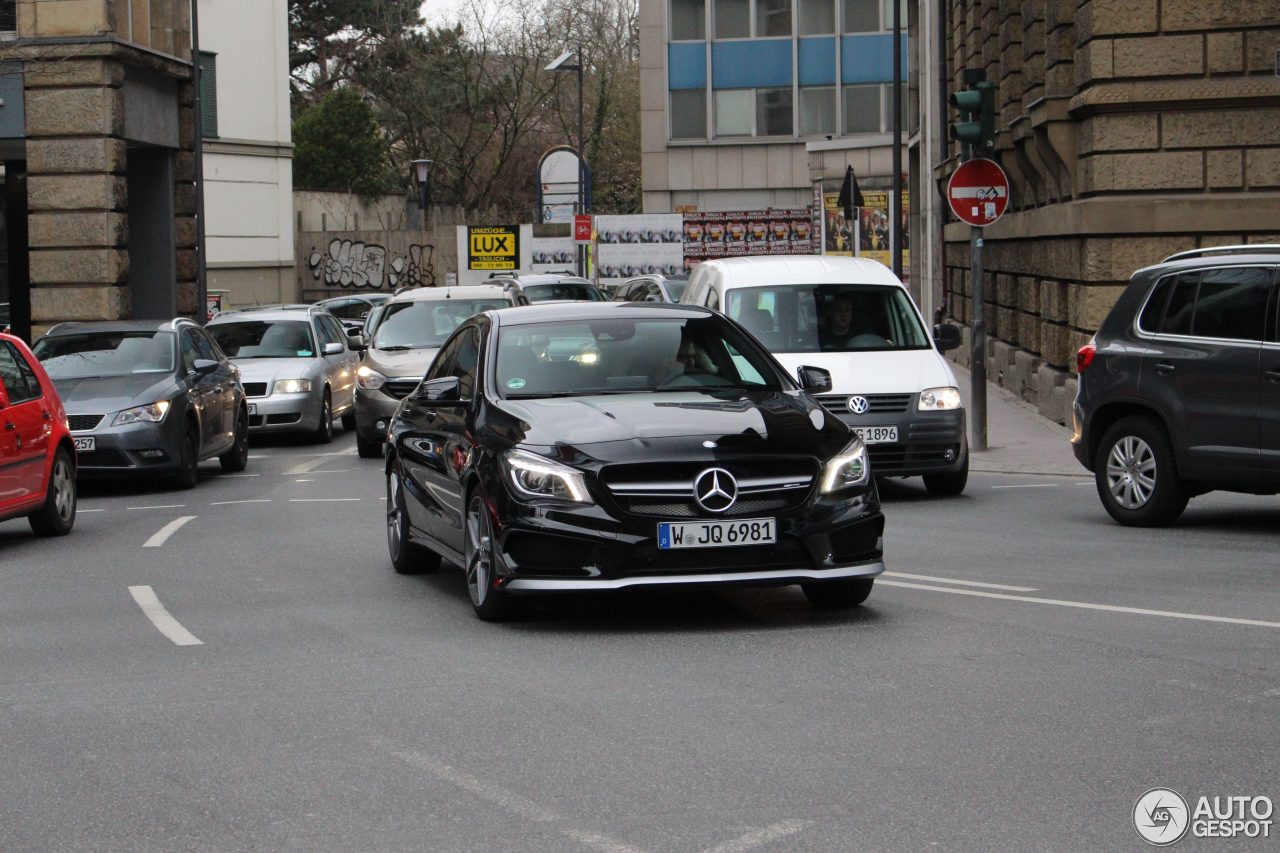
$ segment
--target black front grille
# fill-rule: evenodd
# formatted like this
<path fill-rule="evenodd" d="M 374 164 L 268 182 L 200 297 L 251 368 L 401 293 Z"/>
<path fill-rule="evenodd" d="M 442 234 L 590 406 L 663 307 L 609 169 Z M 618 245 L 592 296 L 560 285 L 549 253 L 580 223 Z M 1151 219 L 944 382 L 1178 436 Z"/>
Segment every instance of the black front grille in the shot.
<path fill-rule="evenodd" d="M 120 451 L 113 449 L 100 449 L 92 451 L 78 452 L 77 457 L 77 465 L 81 468 L 111 468 L 130 467 L 130 460 Z"/>
<path fill-rule="evenodd" d="M 95 429 L 103 419 L 104 415 L 67 415 L 69 429 L 73 431 L 86 431 Z"/>
<path fill-rule="evenodd" d="M 267 395 L 267 382 L 252 382 L 250 383 L 243 383 L 243 385 L 246 395 L 250 397 L 262 397 Z"/>
<path fill-rule="evenodd" d="M 703 510 L 692 501 L 674 501 L 668 498 L 625 497 L 621 496 L 614 498 L 624 510 L 633 514 L 671 519 L 686 518 L 726 518 L 750 516 L 755 514 L 790 510 L 802 504 L 810 489 L 805 488 L 792 490 L 777 497 L 758 499 L 743 498 L 738 500 L 726 511 L 717 515 L 713 515 Z"/>
<path fill-rule="evenodd" d="M 623 576 L 712 572 L 719 573 L 745 572 L 813 567 L 812 559 L 799 541 L 793 537 L 781 536 L 776 544 L 734 547 L 673 549 L 661 550 L 652 545 L 640 546 L 628 550 L 626 566 L 603 565 L 607 573 Z"/>
<path fill-rule="evenodd" d="M 926 469 L 943 468 L 952 465 L 958 457 L 959 444 L 915 444 L 911 445 L 887 444 L 868 446 L 872 472 L 877 475 L 890 475 L 908 472 L 919 472 Z"/>
<path fill-rule="evenodd" d="M 867 394 L 863 395 L 825 395 L 817 397 L 818 402 L 832 414 L 852 414 L 847 404 L 851 396 L 860 396 L 867 400 L 869 407 L 867 412 L 860 414 L 882 414 L 907 412 L 915 395 L 911 394 Z"/>
<path fill-rule="evenodd" d="M 711 466 L 728 470 L 738 482 L 738 494 L 735 503 L 718 517 L 743 517 L 758 513 L 783 511 L 801 506 L 812 490 L 817 472 L 815 459 L 800 457 L 751 458 L 667 463 L 659 467 L 649 464 L 629 464 L 609 466 L 601 472 L 601 480 L 615 502 L 624 512 L 649 517 L 680 518 L 710 517 L 694 502 L 693 485 L 696 477 Z"/>
<path fill-rule="evenodd" d="M 290 424 L 298 422 L 301 417 L 301 413 L 282 413 L 278 414 L 268 414 L 265 422 L 269 425 L 279 425 Z"/>
<path fill-rule="evenodd" d="M 420 382 L 420 379 L 390 379 L 383 384 L 382 390 L 388 395 L 398 400 L 404 398 L 414 391 Z"/>

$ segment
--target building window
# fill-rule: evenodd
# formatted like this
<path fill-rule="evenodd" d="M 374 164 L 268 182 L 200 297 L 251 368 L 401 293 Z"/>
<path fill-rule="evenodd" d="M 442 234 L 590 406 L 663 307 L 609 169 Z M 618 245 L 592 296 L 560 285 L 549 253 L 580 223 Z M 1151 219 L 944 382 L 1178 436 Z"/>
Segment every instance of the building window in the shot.
<path fill-rule="evenodd" d="M 880 20 L 881 6 L 881 0 L 843 0 L 843 33 L 877 32 L 881 30 Z"/>
<path fill-rule="evenodd" d="M 749 38 L 751 34 L 750 0 L 715 0 L 714 14 L 715 18 L 715 39 Z"/>
<path fill-rule="evenodd" d="M 671 0 L 671 41 L 702 41 L 706 39 L 705 20 L 705 0 Z"/>
<path fill-rule="evenodd" d="M 759 89 L 756 93 L 756 134 L 762 136 L 793 136 L 793 109 L 792 88 L 779 88 Z"/>
<path fill-rule="evenodd" d="M 836 90 L 833 85 L 823 87 L 801 87 L 800 92 L 800 135 L 805 136 L 833 135 L 837 132 L 836 121 Z"/>
<path fill-rule="evenodd" d="M 670 92 L 670 118 L 672 139 L 706 139 L 707 114 L 705 89 L 674 91 Z"/>
<path fill-rule="evenodd" d="M 204 138 L 218 138 L 217 83 L 216 54 L 201 51 L 199 55 L 200 81 L 201 131 Z"/>
<path fill-rule="evenodd" d="M 798 28 L 800 36 L 831 34 L 835 34 L 835 0 L 798 0 Z"/>
<path fill-rule="evenodd" d="M 889 31 L 893 30 L 893 0 L 883 0 L 883 17 L 882 29 Z M 898 0 L 901 8 L 900 18 L 902 27 L 905 33 L 908 26 L 908 7 L 907 0 Z"/>
<path fill-rule="evenodd" d="M 16 32 L 16 14 L 17 0 L 0 0 L 0 32 Z"/>
<path fill-rule="evenodd" d="M 878 84 L 868 85 L 845 86 L 843 90 L 844 124 L 844 134 L 882 133 L 883 125 L 882 94 L 883 86 Z"/>
<path fill-rule="evenodd" d="M 760 37 L 783 37 L 791 35 L 791 0 L 755 0 L 756 6 L 756 27 L 755 36 Z"/>
<path fill-rule="evenodd" d="M 722 90 L 714 92 L 715 112 L 715 137 L 753 136 L 754 116 L 753 89 L 742 89 L 740 90 Z"/>

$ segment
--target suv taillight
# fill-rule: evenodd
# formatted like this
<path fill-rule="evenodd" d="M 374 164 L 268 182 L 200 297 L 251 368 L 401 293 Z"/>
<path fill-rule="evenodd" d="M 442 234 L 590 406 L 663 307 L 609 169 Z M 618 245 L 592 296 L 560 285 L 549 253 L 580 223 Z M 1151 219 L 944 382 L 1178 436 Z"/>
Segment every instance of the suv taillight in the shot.
<path fill-rule="evenodd" d="M 1076 358 L 1076 365 L 1077 373 L 1083 373 L 1092 363 L 1096 354 L 1096 345 L 1092 341 L 1079 349 Z"/>

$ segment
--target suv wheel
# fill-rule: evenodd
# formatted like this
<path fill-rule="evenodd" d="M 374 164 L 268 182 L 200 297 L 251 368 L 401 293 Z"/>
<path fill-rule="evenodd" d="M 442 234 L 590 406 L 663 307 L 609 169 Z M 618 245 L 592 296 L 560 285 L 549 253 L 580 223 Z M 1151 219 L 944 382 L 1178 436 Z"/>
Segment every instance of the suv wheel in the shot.
<path fill-rule="evenodd" d="M 1100 498 L 1107 512 L 1118 522 L 1125 525 L 1149 527 L 1166 525 L 1177 519 L 1186 507 L 1191 494 L 1180 481 L 1171 444 L 1163 428 L 1147 416 L 1131 416 L 1122 419 L 1110 427 L 1104 435 L 1094 460 L 1095 481 Z"/>

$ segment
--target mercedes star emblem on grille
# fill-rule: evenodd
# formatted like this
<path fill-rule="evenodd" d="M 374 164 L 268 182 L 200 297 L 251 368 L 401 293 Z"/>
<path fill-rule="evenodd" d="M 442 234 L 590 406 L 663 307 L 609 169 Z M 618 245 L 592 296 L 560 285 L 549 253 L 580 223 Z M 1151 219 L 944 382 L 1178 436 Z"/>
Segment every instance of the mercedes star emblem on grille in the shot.
<path fill-rule="evenodd" d="M 724 513 L 735 503 L 738 489 L 736 481 L 727 470 L 720 468 L 709 468 L 698 474 L 694 481 L 694 494 L 696 502 L 705 510 L 715 513 Z"/>
<path fill-rule="evenodd" d="M 870 406 L 868 399 L 862 396 L 854 395 L 849 398 L 848 403 L 849 410 L 855 414 L 866 414 Z"/>

